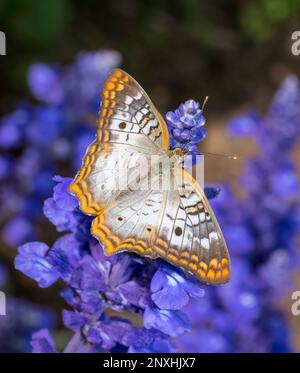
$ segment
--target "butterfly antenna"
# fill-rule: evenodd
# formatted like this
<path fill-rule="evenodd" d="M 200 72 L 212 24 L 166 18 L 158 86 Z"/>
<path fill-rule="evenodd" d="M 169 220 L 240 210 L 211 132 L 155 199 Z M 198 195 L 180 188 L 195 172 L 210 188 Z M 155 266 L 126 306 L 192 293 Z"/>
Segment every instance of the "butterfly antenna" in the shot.
<path fill-rule="evenodd" d="M 203 112 L 205 106 L 207 102 L 209 97 L 207 96 L 206 96 L 202 104 L 201 111 Z"/>
<path fill-rule="evenodd" d="M 209 155 L 219 157 L 224 157 L 228 159 L 234 160 L 238 160 L 240 158 L 236 155 L 232 155 L 220 154 L 211 153 L 207 152 L 201 152 L 205 155 Z"/>
<path fill-rule="evenodd" d="M 238 156 L 234 155 L 214 154 L 216 153 L 203 152 L 203 154 L 204 154 L 220 157 L 224 157 L 228 159 L 237 160 L 238 158 Z M 206 96 L 202 104 L 201 110 L 203 113 L 203 111 L 208 100 L 209 96 Z"/>

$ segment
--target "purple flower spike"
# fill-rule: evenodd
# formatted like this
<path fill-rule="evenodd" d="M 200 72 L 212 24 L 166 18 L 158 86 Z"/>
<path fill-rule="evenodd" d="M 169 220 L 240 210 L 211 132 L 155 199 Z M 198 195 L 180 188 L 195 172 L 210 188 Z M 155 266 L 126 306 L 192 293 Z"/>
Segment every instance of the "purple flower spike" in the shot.
<path fill-rule="evenodd" d="M 204 127 L 205 123 L 205 119 L 203 115 L 199 103 L 191 99 L 180 105 L 178 109 L 173 112 L 168 112 L 166 115 L 166 122 L 168 126 L 170 137 L 170 143 L 172 148 L 180 147 L 181 148 L 185 148 L 189 150 L 189 154 L 199 154 L 199 151 L 195 145 L 204 139 L 206 135 L 206 131 Z"/>
<path fill-rule="evenodd" d="M 45 201 L 45 215 L 57 225 L 57 230 L 63 230 L 69 232 L 56 240 L 51 248 L 41 243 L 30 243 L 19 248 L 19 254 L 16 259 L 16 268 L 35 280 L 43 287 L 48 286 L 59 278 L 68 286 L 61 292 L 65 300 L 73 309 L 69 311 L 63 311 L 63 320 L 66 327 L 76 332 L 91 345 L 90 350 L 99 351 L 115 349 L 122 344 L 121 350 L 136 351 L 142 350 L 140 342 L 131 343 L 127 342 L 128 335 L 132 333 L 135 327 L 129 323 L 119 325 L 121 329 L 118 332 L 118 323 L 106 318 L 105 309 L 109 308 L 119 312 L 126 311 L 131 313 L 134 318 L 143 318 L 145 330 L 150 329 L 155 335 L 154 346 L 144 346 L 145 350 L 157 351 L 161 348 L 166 352 L 172 350 L 167 338 L 186 332 L 189 327 L 189 321 L 182 309 L 189 302 L 190 298 L 203 297 L 203 291 L 198 282 L 192 279 L 188 279 L 177 269 L 160 261 L 148 261 L 130 253 L 115 255 L 108 257 L 104 255 L 102 246 L 90 235 L 90 217 L 86 216 L 79 211 L 77 201 L 68 191 L 70 179 L 55 177 L 56 184 L 52 198 Z"/>

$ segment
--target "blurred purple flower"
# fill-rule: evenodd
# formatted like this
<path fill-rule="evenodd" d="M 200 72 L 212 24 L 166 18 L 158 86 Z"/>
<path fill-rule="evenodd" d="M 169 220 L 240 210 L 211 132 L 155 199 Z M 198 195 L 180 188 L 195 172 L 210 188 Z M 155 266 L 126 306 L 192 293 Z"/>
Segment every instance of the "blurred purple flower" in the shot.
<path fill-rule="evenodd" d="M 9 294 L 6 299 L 6 317 L 0 317 L 0 350 L 2 353 L 21 352 L 30 352 L 30 341 L 31 335 L 41 328 L 53 328 L 55 323 L 53 315 L 49 310 L 26 301 L 12 297 Z"/>
<path fill-rule="evenodd" d="M 121 60 L 120 54 L 114 51 L 101 51 L 97 52 L 83 52 L 78 55 L 74 64 L 65 68 L 47 65 L 42 63 L 35 64 L 28 71 L 28 84 L 33 97 L 41 102 L 36 104 L 22 103 L 11 113 L 1 118 L 0 123 L 0 148 L 3 153 L 0 158 L 0 174 L 1 192 L 6 195 L 0 198 L 5 201 L 0 205 L 5 213 L 5 220 L 11 221 L 3 231 L 6 243 L 15 247 L 28 240 L 37 239 L 37 226 L 40 222 L 44 199 L 50 197 L 53 185 L 49 180 L 62 169 L 78 169 L 81 158 L 88 143 L 92 141 L 95 132 L 94 125 L 99 107 L 99 98 L 102 85 L 111 69 L 118 66 Z M 75 222 L 69 221 L 70 215 L 67 211 L 56 218 L 55 213 L 57 209 L 56 202 L 52 199 L 45 208 L 48 216 L 52 216 L 52 220 L 62 231 Z M 14 231 L 13 223 L 20 222 L 21 218 L 23 222 L 23 228 L 20 232 Z M 25 223 L 27 227 L 35 227 L 25 233 Z"/>
<path fill-rule="evenodd" d="M 10 157 L 0 155 L 0 181 L 4 181 L 9 175 L 11 170 L 12 162 L 12 161 L 10 158 Z"/>
<path fill-rule="evenodd" d="M 230 121 L 228 125 L 229 133 L 233 136 L 238 137 L 242 137 L 256 134 L 262 124 L 262 118 L 260 118 L 259 114 L 255 112 L 252 112 L 245 115 L 240 115 L 242 116 L 235 117 Z"/>
<path fill-rule="evenodd" d="M 58 72 L 53 68 L 45 64 L 39 63 L 31 66 L 28 73 L 28 84 L 32 94 L 35 98 L 41 101 L 51 104 L 57 104 L 61 103 L 64 97 L 63 89 L 60 77 Z"/>
<path fill-rule="evenodd" d="M 16 148 L 21 145 L 23 135 L 24 131 L 24 127 L 29 118 L 28 115 L 28 111 L 24 109 L 18 109 L 13 112 L 3 117 L 0 122 L 0 149 L 4 151 L 11 150 Z"/>
<path fill-rule="evenodd" d="M 208 199 L 212 199 L 218 196 L 221 190 L 219 187 L 213 186 L 209 186 L 208 188 L 208 186 L 204 188 L 204 190 L 205 194 Z"/>
<path fill-rule="evenodd" d="M 193 321 L 192 332 L 181 336 L 179 343 L 184 351 L 213 352 L 286 352 L 292 350 L 287 322 L 284 318 L 280 304 L 283 296 L 291 289 L 293 272 L 299 268 L 299 255 L 297 251 L 295 239 L 299 231 L 299 221 L 296 217 L 300 210 L 300 187 L 295 165 L 291 160 L 290 154 L 300 137 L 300 88 L 298 80 L 294 77 L 288 77 L 283 83 L 275 96 L 267 116 L 263 118 L 253 112 L 247 115 L 234 118 L 229 124 L 230 133 L 237 136 L 251 135 L 256 141 L 261 153 L 249 159 L 240 181 L 245 193 L 244 199 L 238 199 L 228 187 L 222 187 L 219 195 L 211 201 L 228 245 L 232 259 L 232 277 L 230 283 L 222 287 L 206 289 L 206 299 L 194 300 L 185 310 Z"/>
<path fill-rule="evenodd" d="M 62 121 L 63 123 L 63 115 L 62 110 L 58 107 L 54 105 L 45 105 L 36 108 L 33 114 L 31 119 L 31 123 L 28 129 L 26 134 L 28 143 L 35 145 L 37 149 L 41 149 L 44 151 L 60 136 L 63 128 Z"/>
<path fill-rule="evenodd" d="M 21 216 L 16 216 L 8 221 L 5 225 L 3 229 L 3 238 L 5 242 L 11 246 L 17 246 L 22 244 L 35 235 L 35 229 L 29 220 Z"/>
<path fill-rule="evenodd" d="M 54 353 L 58 352 L 56 350 L 55 343 L 50 333 L 47 329 L 42 329 L 32 335 L 32 341 L 31 339 L 32 352 L 34 353 Z"/>
<path fill-rule="evenodd" d="M 0 261 L 0 288 L 3 288 L 7 280 L 8 274 L 8 272 L 5 266 Z"/>

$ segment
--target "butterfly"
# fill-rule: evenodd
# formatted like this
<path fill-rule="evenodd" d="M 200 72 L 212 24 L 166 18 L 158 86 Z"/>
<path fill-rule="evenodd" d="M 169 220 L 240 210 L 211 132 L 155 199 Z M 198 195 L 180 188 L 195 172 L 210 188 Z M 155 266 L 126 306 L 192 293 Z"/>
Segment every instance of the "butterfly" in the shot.
<path fill-rule="evenodd" d="M 96 139 L 89 147 L 83 159 L 82 165 L 70 187 L 70 192 L 79 199 L 80 209 L 86 214 L 94 216 L 91 227 L 91 233 L 102 243 L 106 256 L 125 251 L 130 251 L 143 256 L 155 259 L 159 257 L 180 268 L 187 273 L 195 276 L 205 283 L 214 285 L 228 283 L 230 276 L 230 259 L 224 238 L 210 205 L 201 187 L 191 175 L 175 160 L 185 153 L 180 149 L 170 150 L 168 130 L 165 122 L 141 86 L 128 73 L 116 68 L 109 75 L 103 87 Z M 150 187 L 137 189 L 132 186 L 138 183 L 136 169 L 139 160 L 148 159 L 157 153 L 171 160 L 168 174 L 177 187 L 168 190 Z M 120 171 L 127 171 L 128 179 L 126 184 L 120 176 Z M 158 180 L 164 172 L 156 172 L 153 177 Z"/>

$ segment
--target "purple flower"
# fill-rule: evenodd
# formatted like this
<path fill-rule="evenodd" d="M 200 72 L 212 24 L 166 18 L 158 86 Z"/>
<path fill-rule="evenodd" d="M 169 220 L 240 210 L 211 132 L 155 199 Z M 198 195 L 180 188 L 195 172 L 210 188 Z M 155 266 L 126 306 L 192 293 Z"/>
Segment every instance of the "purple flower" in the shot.
<path fill-rule="evenodd" d="M 166 120 L 168 127 L 170 135 L 170 143 L 172 148 L 180 147 L 188 149 L 190 154 L 200 154 L 197 148 L 196 144 L 204 139 L 206 135 L 206 131 L 204 127 L 205 121 L 202 111 L 199 104 L 193 100 L 189 100 L 180 105 L 178 109 L 173 112 L 168 112 L 166 115 Z"/>
<path fill-rule="evenodd" d="M 242 137 L 251 135 L 255 135 L 259 129 L 259 127 L 261 124 L 262 119 L 260 117 L 258 113 L 254 112 L 250 112 L 250 113 L 236 117 L 235 117 L 230 121 L 228 125 L 229 131 L 232 136 L 238 137 Z"/>
<path fill-rule="evenodd" d="M 204 295 L 204 291 L 194 279 L 188 279 L 173 267 L 166 264 L 162 264 L 153 276 L 151 283 L 151 297 L 153 301 L 159 308 L 169 310 L 179 310 L 188 304 L 190 297 L 200 297 Z"/>
<path fill-rule="evenodd" d="M 38 282 L 39 286 L 43 288 L 51 285 L 59 278 L 57 271 L 53 267 L 47 260 L 46 258 L 49 248 L 46 244 L 39 242 L 30 242 L 32 243 L 27 243 L 19 247 L 19 255 L 15 259 L 15 268 L 21 271 L 29 277 L 33 279 Z"/>
<path fill-rule="evenodd" d="M 58 352 L 56 350 L 55 343 L 50 333 L 47 329 L 42 329 L 32 335 L 32 341 L 31 339 L 32 352 L 34 353 L 54 353 Z"/>
<path fill-rule="evenodd" d="M 296 76 L 291 75 L 284 79 L 274 97 L 269 109 L 268 118 L 271 122 L 272 126 L 274 132 L 284 134 L 288 136 L 299 135 L 297 128 L 299 121 L 300 112 L 299 103 L 300 98 L 299 81 Z M 286 128 L 276 125 L 276 123 L 281 123 Z"/>
<path fill-rule="evenodd" d="M 77 240 L 72 234 L 67 234 L 57 239 L 49 252 L 47 258 L 47 260 L 51 266 L 52 265 L 56 272 L 59 274 L 60 278 L 68 282 L 71 280 L 73 269 L 79 266 L 80 259 L 82 246 L 82 243 Z"/>
<path fill-rule="evenodd" d="M 269 297 L 275 297 L 279 295 L 284 295 L 286 291 L 290 289 L 293 283 L 290 273 L 294 265 L 298 267 L 299 264 L 297 262 L 293 262 L 296 258 L 291 258 L 287 252 L 283 249 L 279 249 L 274 251 L 265 263 L 259 268 L 258 275 L 261 282 L 269 294 Z M 295 260 L 299 262 L 299 258 Z M 277 281 L 280 277 L 280 282 Z"/>
<path fill-rule="evenodd" d="M 53 197 L 46 200 L 44 206 L 44 213 L 47 218 L 54 224 L 59 232 L 76 229 L 78 225 L 82 222 L 82 215 L 77 209 L 78 207 L 78 203 L 75 197 L 68 193 L 68 189 L 72 179 L 66 178 L 62 178 L 57 176 L 53 179 L 58 182 L 54 189 Z"/>
<path fill-rule="evenodd" d="M 148 288 L 143 286 L 137 282 L 135 281 L 128 281 L 118 286 L 118 290 L 121 296 L 127 304 L 130 304 L 136 307 L 143 309 L 147 308 L 146 307 L 149 303 L 149 293 Z"/>
<path fill-rule="evenodd" d="M 11 170 L 12 162 L 12 161 L 9 157 L 1 155 L 0 156 L 0 181 L 4 181 L 9 175 Z"/>
<path fill-rule="evenodd" d="M 251 232 L 248 227 L 243 224 L 229 224 L 223 227 L 223 233 L 225 238 L 230 244 L 231 253 L 240 255 L 247 254 L 251 253 L 255 246 L 255 241 Z"/>
<path fill-rule="evenodd" d="M 4 265 L 0 262 L 0 288 L 2 288 L 7 280 L 8 274 L 8 273 Z"/>
<path fill-rule="evenodd" d="M 81 52 L 77 57 L 75 62 L 65 73 L 63 77 L 63 82 L 65 97 L 64 103 L 65 105 L 65 114 L 66 120 L 78 125 L 78 130 L 82 125 L 81 121 L 87 122 L 91 121 L 90 125 L 93 126 L 95 122 L 97 113 L 99 109 L 99 93 L 101 92 L 101 88 L 108 74 L 111 70 L 119 65 L 121 61 L 121 57 L 119 53 L 115 51 L 103 50 L 105 51 L 91 52 Z"/>
<path fill-rule="evenodd" d="M 124 343 L 129 346 L 128 353 L 150 353 L 171 352 L 175 352 L 176 350 L 175 348 L 168 339 L 168 337 L 159 331 L 154 329 L 149 330 L 141 328 L 142 329 L 136 329 L 126 335 Z"/>
<path fill-rule="evenodd" d="M 185 313 L 179 310 L 169 310 L 161 309 L 154 307 L 149 307 L 145 309 L 144 318 L 144 324 L 147 329 L 151 329 L 151 328 L 159 330 L 164 333 L 171 336 L 176 336 L 183 333 L 189 331 L 190 327 L 189 321 Z"/>
<path fill-rule="evenodd" d="M 62 314 L 64 325 L 70 329 L 74 331 L 80 331 L 81 327 L 83 327 L 87 321 L 87 319 L 84 314 L 77 312 L 70 311 L 66 310 L 63 310 Z"/>
<path fill-rule="evenodd" d="M 130 323 L 119 319 L 113 318 L 96 322 L 92 328 L 90 328 L 87 334 L 87 340 L 91 343 L 95 345 L 101 345 L 104 350 L 110 350 L 117 346 L 116 344 L 126 345 L 126 335 L 132 333 L 136 328 Z"/>
<path fill-rule="evenodd" d="M 25 126 L 28 119 L 28 111 L 21 109 L 19 109 L 10 114 L 3 117 L 0 123 L 0 149 L 5 151 L 17 148 L 21 144 L 23 133 L 23 126 Z"/>
<path fill-rule="evenodd" d="M 212 186 L 208 187 L 205 187 L 204 190 L 205 194 L 208 199 L 212 199 L 218 196 L 221 190 L 220 187 Z"/>
<path fill-rule="evenodd" d="M 74 168 L 78 170 L 81 166 L 83 157 L 85 154 L 88 147 L 95 139 L 95 135 L 94 130 L 86 130 L 81 133 L 80 133 L 75 141 L 73 158 L 74 156 Z"/>
<path fill-rule="evenodd" d="M 274 172 L 271 176 L 270 180 L 270 184 L 271 192 L 278 198 L 286 198 L 290 199 L 292 196 L 296 196 L 300 189 L 300 182 L 295 169 L 288 164 L 285 164 L 279 169 Z"/>
<path fill-rule="evenodd" d="M 296 250 L 295 238 L 299 231 L 298 219 L 294 217 L 299 211 L 299 178 L 295 170 L 295 165 L 291 161 L 290 152 L 300 138 L 300 86 L 294 76 L 285 80 L 277 93 L 266 117 L 252 114 L 235 118 L 228 126 L 231 133 L 239 136 L 252 135 L 260 149 L 260 153 L 249 160 L 241 179 L 244 195 L 242 199 L 237 198 L 228 187 L 222 187 L 219 196 L 211 201 L 222 229 L 232 258 L 232 277 L 230 282 L 223 287 L 206 289 L 206 298 L 196 299 L 185 309 L 193 321 L 192 332 L 181 336 L 181 342 L 186 351 L 217 352 L 280 352 L 292 351 L 292 346 L 288 343 L 289 334 L 279 304 L 284 294 L 292 287 L 292 274 L 299 265 L 299 255 Z"/>
<path fill-rule="evenodd" d="M 30 336 L 38 330 L 42 328 L 54 328 L 54 318 L 52 314 L 49 310 L 20 299 L 10 296 L 12 295 L 7 294 L 6 301 L 6 317 L 0 317 L 0 350 L 2 353 L 13 352 L 30 352 Z"/>
<path fill-rule="evenodd" d="M 33 226 L 29 220 L 21 216 L 16 216 L 7 222 L 3 229 L 3 232 L 2 232 L 4 240 L 9 245 L 14 247 L 22 244 L 28 240 L 34 238 L 35 234 L 35 230 Z"/>
<path fill-rule="evenodd" d="M 88 341 L 93 351 L 100 351 L 117 348 L 120 344 L 127 350 L 137 351 L 142 349 L 138 341 L 133 345 L 125 341 L 135 328 L 131 323 L 123 324 L 106 318 L 104 311 L 108 308 L 120 312 L 126 311 L 133 315 L 133 319 L 138 318 L 143 318 L 145 328 L 153 331 L 157 330 L 154 349 L 164 348 L 168 352 L 170 348 L 167 336 L 175 336 L 188 330 L 189 326 L 188 318 L 181 310 L 189 301 L 191 297 L 203 297 L 203 291 L 196 281 L 189 279 L 169 265 L 160 263 L 160 261 L 150 261 L 127 253 L 106 257 L 101 246 L 89 233 L 90 219 L 79 211 L 77 201 L 68 191 L 70 179 L 55 177 L 56 184 L 52 198 L 47 200 L 45 204 L 45 212 L 49 219 L 57 225 L 57 230 L 63 230 L 68 232 L 55 242 L 51 248 L 41 243 L 32 243 L 19 247 L 19 253 L 15 262 L 16 268 L 37 281 L 41 287 L 49 286 L 59 278 L 68 286 L 63 290 L 62 295 L 67 302 L 73 309 L 69 311 L 63 311 L 63 320 L 66 327 L 81 334 L 83 341 L 83 347 Z M 144 349 L 152 349 L 149 345 Z"/>
<path fill-rule="evenodd" d="M 62 102 L 64 95 L 61 79 L 57 71 L 53 68 L 45 64 L 39 63 L 31 66 L 28 73 L 28 84 L 32 94 L 36 99 L 43 101 L 50 104 L 58 104 Z"/>
<path fill-rule="evenodd" d="M 117 66 L 121 59 L 119 53 L 112 51 L 79 53 L 74 64 L 65 68 L 51 66 L 41 63 L 33 65 L 28 73 L 28 84 L 33 97 L 42 102 L 34 104 L 25 103 L 20 105 L 11 113 L 1 118 L 0 123 L 0 148 L 3 152 L 0 161 L 0 181 L 4 183 L 1 187 L 1 205 L 5 213 L 5 219 L 11 223 L 3 230 L 6 242 L 15 247 L 28 240 L 35 240 L 40 233 L 35 227 L 40 226 L 42 207 L 45 199 L 51 196 L 53 184 L 49 181 L 62 167 L 66 170 L 70 168 L 78 169 L 79 159 L 83 154 L 85 147 L 94 134 L 94 125 L 99 107 L 99 99 L 102 85 L 111 69 Z M 58 227 L 62 231 L 81 224 L 79 215 L 74 215 L 71 222 L 69 211 L 55 215 L 61 207 L 56 203 L 55 198 L 46 202 L 45 208 L 47 215 Z M 23 222 L 23 228 L 15 231 L 13 227 L 21 218 Z M 31 233 L 26 234 L 25 221 L 28 232 L 30 226 L 35 228 Z"/>
<path fill-rule="evenodd" d="M 226 338 L 226 337 L 214 330 L 202 327 L 204 328 L 201 330 L 192 332 L 182 336 L 181 343 L 185 351 L 190 351 L 194 353 L 225 353 L 231 351 L 231 347 L 230 343 Z"/>
<path fill-rule="evenodd" d="M 68 83 L 72 88 L 72 84 L 77 85 L 79 91 L 76 93 L 86 101 L 91 100 L 98 96 L 99 96 L 99 86 L 103 84 L 106 77 L 111 70 L 119 65 L 121 61 L 121 57 L 119 53 L 115 51 L 100 51 L 95 53 L 87 52 L 81 52 L 77 58 L 74 67 L 70 69 L 67 78 Z M 99 77 L 103 79 L 99 81 Z"/>
<path fill-rule="evenodd" d="M 47 147 L 51 146 L 54 142 L 60 135 L 62 131 L 62 112 L 61 108 L 54 105 L 44 105 L 36 109 L 31 120 L 31 124 L 28 129 L 26 135 L 28 139 L 28 143 L 33 143 L 37 148 L 41 148 L 44 152 Z M 44 135 L 47 133 L 47 136 Z"/>

